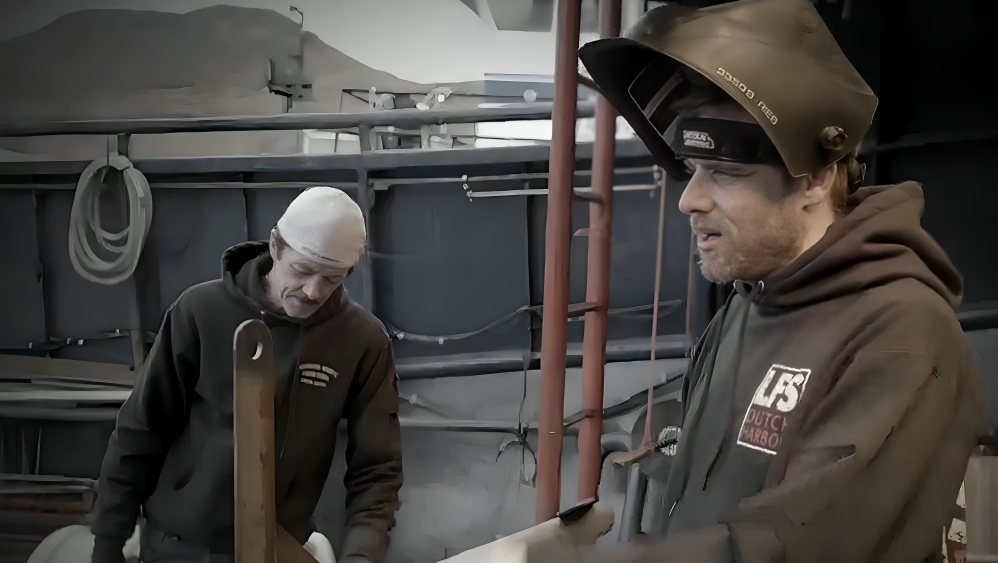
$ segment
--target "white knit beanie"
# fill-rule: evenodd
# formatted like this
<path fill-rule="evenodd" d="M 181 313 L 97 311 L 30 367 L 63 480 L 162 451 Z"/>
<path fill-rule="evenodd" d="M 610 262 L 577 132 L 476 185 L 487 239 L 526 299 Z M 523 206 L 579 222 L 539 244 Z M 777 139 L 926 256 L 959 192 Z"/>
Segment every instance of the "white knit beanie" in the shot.
<path fill-rule="evenodd" d="M 358 205 L 343 191 L 331 187 L 318 186 L 307 189 L 291 203 L 277 225 L 281 236 L 291 248 L 313 259 L 336 267 L 349 268 L 357 265 L 366 242 L 366 229 L 363 215 Z"/>

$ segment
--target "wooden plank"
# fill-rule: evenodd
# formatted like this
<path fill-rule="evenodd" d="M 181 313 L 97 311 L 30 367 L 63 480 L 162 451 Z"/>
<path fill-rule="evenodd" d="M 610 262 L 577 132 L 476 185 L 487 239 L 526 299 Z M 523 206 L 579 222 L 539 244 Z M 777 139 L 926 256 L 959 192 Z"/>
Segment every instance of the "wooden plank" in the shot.
<path fill-rule="evenodd" d="M 62 389 L 41 389 L 37 390 L 22 390 L 0 391 L 0 402 L 18 403 L 26 401 L 34 401 L 38 402 L 47 401 L 56 401 L 86 403 L 123 403 L 129 396 L 132 391 L 128 389 L 86 389 L 80 390 L 72 389 L 68 390 Z"/>
<path fill-rule="evenodd" d="M 42 377 L 46 376 L 57 377 L 86 379 L 116 383 L 134 384 L 134 372 L 126 365 L 51 358 L 42 358 L 30 356 L 8 355 L 0 355 L 0 376 L 11 377 Z"/>
<path fill-rule="evenodd" d="M 317 563 L 310 553 L 281 526 L 277 524 L 277 563 Z"/>
<path fill-rule="evenodd" d="M 614 463 L 622 467 L 626 468 L 652 454 L 655 450 L 654 444 L 651 446 L 643 447 L 633 450 L 618 458 L 614 459 Z"/>
<path fill-rule="evenodd" d="M 0 511 L 20 511 L 65 514 L 88 514 L 93 507 L 93 493 L 82 493 L 80 494 L 55 494 L 51 495 L 35 494 L 6 494 L 0 495 Z"/>
<path fill-rule="evenodd" d="M 274 404 L 275 386 L 273 368 L 272 338 L 268 327 L 260 320 L 247 320 L 239 326 L 234 334 L 233 363 L 234 414 L 235 538 L 235 563 L 275 563 L 277 527 L 276 520 L 274 450 Z"/>
<path fill-rule="evenodd" d="M 43 537 L 60 528 L 76 524 L 86 524 L 85 516 L 81 514 L 65 514 L 27 511 L 11 510 L 0 510 L 0 529 L 9 534 L 39 536 Z"/>
<path fill-rule="evenodd" d="M 557 561 L 573 561 L 581 554 L 577 547 L 594 545 L 598 538 L 607 533 L 613 526 L 615 519 L 614 512 L 611 507 L 596 503 L 577 520 L 567 525 L 557 517 L 511 535 L 469 550 L 442 561 L 448 563 L 523 563 Z"/>

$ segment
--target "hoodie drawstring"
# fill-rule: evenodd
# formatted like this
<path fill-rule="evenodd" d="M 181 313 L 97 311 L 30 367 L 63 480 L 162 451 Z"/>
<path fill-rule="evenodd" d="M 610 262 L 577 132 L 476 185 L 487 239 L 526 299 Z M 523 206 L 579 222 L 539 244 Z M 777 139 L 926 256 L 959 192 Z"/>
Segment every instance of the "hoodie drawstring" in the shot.
<path fill-rule="evenodd" d="M 730 437 L 730 430 L 735 417 L 735 407 L 739 380 L 745 330 L 754 299 L 764 289 L 764 285 L 761 281 L 757 283 L 735 281 L 735 290 L 741 295 L 747 299 L 747 304 L 741 316 L 735 355 L 735 370 L 730 390 L 728 414 L 723 437 L 716 449 L 714 457 L 705 474 L 702 490 L 706 491 L 708 481 Z M 746 291 L 745 286 L 752 288 Z"/>

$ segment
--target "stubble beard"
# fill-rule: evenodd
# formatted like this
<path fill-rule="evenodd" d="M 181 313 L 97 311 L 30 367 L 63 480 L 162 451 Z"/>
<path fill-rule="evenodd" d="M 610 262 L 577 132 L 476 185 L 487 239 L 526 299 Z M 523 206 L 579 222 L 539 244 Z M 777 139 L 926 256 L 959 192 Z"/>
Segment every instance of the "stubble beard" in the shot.
<path fill-rule="evenodd" d="M 766 226 L 766 234 L 743 242 L 730 241 L 732 247 L 725 249 L 714 249 L 707 251 L 696 250 L 696 261 L 704 278 L 714 283 L 721 284 L 730 283 L 737 280 L 754 281 L 762 280 L 777 270 L 788 264 L 797 257 L 804 239 L 804 225 L 787 217 L 784 217 Z"/>

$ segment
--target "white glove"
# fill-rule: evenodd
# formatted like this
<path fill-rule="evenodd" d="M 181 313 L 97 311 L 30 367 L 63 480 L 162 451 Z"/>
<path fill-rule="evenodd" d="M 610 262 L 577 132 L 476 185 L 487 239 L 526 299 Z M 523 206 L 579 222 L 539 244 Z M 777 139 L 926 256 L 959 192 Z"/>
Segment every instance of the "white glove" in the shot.
<path fill-rule="evenodd" d="M 324 535 L 318 532 L 313 532 L 304 546 L 305 550 L 315 558 L 318 563 L 335 563 L 336 560 L 334 552 L 330 542 Z"/>

